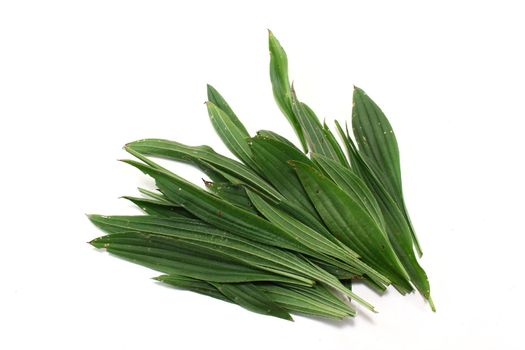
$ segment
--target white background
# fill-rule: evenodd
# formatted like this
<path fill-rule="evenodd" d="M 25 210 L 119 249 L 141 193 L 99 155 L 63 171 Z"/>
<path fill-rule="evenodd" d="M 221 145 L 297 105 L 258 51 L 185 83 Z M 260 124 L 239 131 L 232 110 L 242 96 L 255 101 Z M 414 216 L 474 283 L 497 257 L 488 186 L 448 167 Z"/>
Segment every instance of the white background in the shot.
<path fill-rule="evenodd" d="M 307 2 L 275 1 L 103 1 L 1 1 L 0 6 L 0 144 L 1 148 L 0 293 L 0 349 L 8 349 L 261 349 L 294 348 L 356 349 L 523 349 L 523 241 L 525 121 L 524 12 L 518 1 L 468 2 L 340 1 Z M 350 116 L 352 84 L 362 87 L 381 106 L 393 124 L 400 145 L 405 195 L 425 253 L 422 262 L 428 273 L 437 310 L 434 314 L 418 295 L 402 297 L 390 290 L 383 298 L 359 285 L 356 290 L 375 304 L 380 314 L 363 313 L 354 320 L 336 323 L 297 317 L 294 323 L 250 313 L 238 307 L 198 295 L 161 286 L 149 279 L 157 273 L 98 252 L 85 243 L 100 234 L 88 221 L 83 213 L 125 214 L 139 213 L 118 196 L 136 193 L 136 186 L 152 184 L 134 169 L 115 160 L 126 156 L 121 148 L 126 142 L 145 137 L 169 138 L 194 145 L 208 143 L 220 152 L 225 151 L 209 122 L 205 107 L 205 83 L 211 83 L 224 95 L 252 133 L 261 128 L 272 129 L 293 138 L 293 132 L 273 102 L 269 78 L 266 28 L 271 28 L 288 52 L 291 74 L 299 96 L 331 124 L 334 117 L 345 121 Z M 175 170 L 199 182 L 200 173 L 174 164 Z"/>

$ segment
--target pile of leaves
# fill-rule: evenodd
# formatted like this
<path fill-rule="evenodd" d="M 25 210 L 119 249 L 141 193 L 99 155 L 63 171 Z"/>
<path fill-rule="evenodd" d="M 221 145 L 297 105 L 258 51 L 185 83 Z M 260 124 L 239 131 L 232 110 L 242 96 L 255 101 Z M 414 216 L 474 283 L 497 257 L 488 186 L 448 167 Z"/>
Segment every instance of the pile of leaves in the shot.
<path fill-rule="evenodd" d="M 238 161 L 219 154 L 208 146 L 190 146 L 162 139 L 144 139 L 127 144 L 124 149 L 139 160 L 123 160 L 153 178 L 157 191 L 141 189 L 142 197 L 125 197 L 145 212 L 143 216 L 115 216 L 89 215 L 90 220 L 107 234 L 89 242 L 94 246 L 133 262 L 164 273 L 155 279 L 164 283 L 236 304 L 255 312 L 291 320 L 290 312 L 339 319 L 357 314 L 351 300 L 373 311 L 373 306 L 352 291 L 352 281 L 359 280 L 381 293 L 391 284 L 401 295 L 418 290 L 434 309 L 426 274 L 417 261 L 421 251 L 403 199 L 398 147 L 391 125 L 379 107 L 360 88 L 354 87 L 352 118 L 353 141 L 346 125 L 335 124 L 341 144 L 326 124 L 322 124 L 311 108 L 298 99 L 289 80 L 287 57 L 278 40 L 269 32 L 270 74 L 275 100 L 299 138 L 301 148 L 273 131 L 261 130 L 252 137 L 225 100 L 212 86 L 208 86 L 207 110 L 215 131 Z M 202 188 L 159 165 L 151 157 L 164 158 L 193 165 L 204 172 L 209 179 Z"/>

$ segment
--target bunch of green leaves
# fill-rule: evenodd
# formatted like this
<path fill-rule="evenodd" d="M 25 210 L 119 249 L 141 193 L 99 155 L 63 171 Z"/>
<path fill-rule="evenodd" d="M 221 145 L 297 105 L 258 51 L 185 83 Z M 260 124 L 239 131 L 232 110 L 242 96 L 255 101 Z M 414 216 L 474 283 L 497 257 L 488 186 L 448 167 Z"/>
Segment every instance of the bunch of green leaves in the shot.
<path fill-rule="evenodd" d="M 145 212 L 143 216 L 113 216 L 89 215 L 90 220 L 107 234 L 91 241 L 93 246 L 163 273 L 156 279 L 164 283 L 233 303 L 252 311 L 291 320 L 290 312 L 339 319 L 357 314 L 352 300 L 373 311 L 374 307 L 351 290 L 352 281 L 361 280 L 379 293 L 391 285 L 402 294 L 418 290 L 433 306 L 427 277 L 416 256 L 421 250 L 408 214 L 402 192 L 398 146 L 392 127 L 381 110 L 362 89 L 354 88 L 352 118 L 353 140 L 347 128 L 335 122 L 341 145 L 326 124 L 322 124 L 311 108 L 299 99 L 289 81 L 287 55 L 276 38 L 269 32 L 270 74 L 275 100 L 299 138 L 301 149 L 275 132 L 262 130 L 251 136 L 227 102 L 213 86 L 208 86 L 207 110 L 215 131 L 238 161 L 219 154 L 208 146 L 190 146 L 168 140 L 146 139 L 126 144 L 125 149 L 138 160 L 123 160 L 154 179 L 158 190 L 139 189 L 143 197 L 125 197 Z M 158 157 L 186 163 L 199 168 L 209 179 L 200 187 L 161 166 L 150 158 Z"/>

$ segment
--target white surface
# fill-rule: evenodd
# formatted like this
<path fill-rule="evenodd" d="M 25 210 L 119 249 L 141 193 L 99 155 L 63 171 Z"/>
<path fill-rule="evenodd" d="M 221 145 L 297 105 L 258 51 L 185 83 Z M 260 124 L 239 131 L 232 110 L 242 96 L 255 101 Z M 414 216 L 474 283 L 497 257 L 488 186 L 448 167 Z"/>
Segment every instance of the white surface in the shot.
<path fill-rule="evenodd" d="M 322 6 L 303 2 L 265 1 L 261 2 L 175 1 L 3 1 L 0 5 L 0 126 L 2 204 L 0 270 L 0 349 L 204 349 L 208 347 L 235 349 L 317 348 L 340 349 L 523 349 L 523 238 L 525 122 L 524 92 L 525 66 L 523 10 L 517 1 L 436 2 L 434 6 L 398 1 L 322 2 Z M 405 195 L 425 253 L 422 263 L 430 276 L 432 292 L 438 311 L 434 315 L 418 295 L 401 297 L 392 291 L 382 298 L 362 287 L 356 289 L 375 304 L 380 314 L 363 313 L 354 320 L 339 324 L 297 317 L 294 323 L 257 315 L 210 298 L 162 287 L 148 279 L 156 273 L 98 252 L 84 243 L 100 234 L 85 218 L 84 213 L 137 213 L 119 195 L 136 194 L 135 186 L 150 183 L 135 170 L 114 160 L 126 156 L 120 147 L 128 141 L 148 137 L 169 138 L 192 144 L 210 144 L 219 151 L 225 150 L 211 128 L 205 108 L 205 83 L 211 83 L 225 96 L 252 133 L 263 127 L 294 137 L 290 127 L 273 102 L 269 80 L 266 28 L 271 28 L 286 49 L 299 96 L 330 122 L 350 116 L 352 83 L 362 87 L 380 104 L 394 126 L 400 144 Z M 199 181 L 199 173 L 174 165 L 176 170 Z"/>

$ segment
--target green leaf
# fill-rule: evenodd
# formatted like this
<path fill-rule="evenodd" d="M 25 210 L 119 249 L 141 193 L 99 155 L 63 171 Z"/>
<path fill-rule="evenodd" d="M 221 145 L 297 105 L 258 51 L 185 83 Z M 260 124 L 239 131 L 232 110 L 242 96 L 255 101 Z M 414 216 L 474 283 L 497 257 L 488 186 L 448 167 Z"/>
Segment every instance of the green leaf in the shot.
<path fill-rule="evenodd" d="M 179 275 L 173 274 L 171 275 L 163 275 L 153 278 L 156 280 L 169 285 L 182 289 L 187 290 L 201 294 L 209 296 L 214 298 L 228 302 L 232 301 L 226 297 L 213 286 L 207 282 Z"/>
<path fill-rule="evenodd" d="M 351 154 L 352 166 L 365 182 L 375 195 L 378 204 L 381 209 L 385 221 L 386 231 L 392 246 L 408 274 L 411 281 L 418 290 L 429 302 L 432 309 L 434 310 L 434 306 L 430 294 L 430 288 L 427 275 L 418 262 L 413 250 L 411 233 L 404 216 L 399 208 L 381 182 L 377 177 L 367 161 L 358 153 L 355 146 L 349 136 L 348 132 L 344 135 L 339 125 L 340 132 L 343 136 L 348 147 L 349 154 Z M 410 292 L 412 288 L 397 286 L 401 293 Z"/>
<path fill-rule="evenodd" d="M 347 168 L 351 167 L 350 166 L 343 151 L 341 147 L 335 138 L 332 132 L 326 123 L 323 124 L 323 129 L 326 140 L 327 139 L 335 153 L 337 157 L 338 163 Z"/>
<path fill-rule="evenodd" d="M 233 283 L 252 281 L 277 281 L 290 283 L 309 284 L 314 282 L 304 278 L 289 277 L 255 268 L 218 254 L 203 247 L 197 247 L 193 244 L 179 240 L 174 244 L 165 241 L 171 238 L 134 232 L 106 235 L 89 242 L 97 248 L 105 248 L 108 252 L 140 265 L 168 274 L 178 274 L 199 279 L 216 282 Z"/>
<path fill-rule="evenodd" d="M 250 239 L 266 244 L 297 251 L 304 251 L 299 245 L 294 242 L 281 230 L 262 218 L 236 206 L 207 192 L 191 183 L 172 173 L 168 173 L 134 161 L 124 161 L 154 178 L 158 187 L 169 199 L 181 204 L 184 208 L 202 220 L 210 224 L 246 238 Z"/>
<path fill-rule="evenodd" d="M 266 130 L 258 130 L 257 135 L 261 137 L 270 139 L 283 143 L 289 147 L 295 150 L 295 152 L 302 153 L 302 151 L 298 148 L 290 141 L 284 137 L 272 131 Z"/>
<path fill-rule="evenodd" d="M 349 169 L 330 159 L 318 154 L 312 154 L 312 158 L 322 169 L 326 175 L 330 178 L 355 201 L 362 206 L 381 228 L 386 227 L 382 215 L 381 210 L 373 194 L 362 179 Z"/>
<path fill-rule="evenodd" d="M 126 149 L 135 151 L 141 154 L 155 156 L 188 163 L 196 165 L 197 162 L 203 162 L 228 175 L 239 180 L 253 188 L 262 192 L 276 199 L 283 199 L 282 195 L 277 191 L 256 173 L 245 165 L 232 159 L 228 158 L 217 153 L 211 148 L 207 146 L 188 146 L 172 141 L 156 139 L 146 139 L 133 142 L 126 145 Z"/>
<path fill-rule="evenodd" d="M 215 194 L 219 197 L 241 208 L 249 211 L 257 215 L 257 213 L 246 193 L 246 189 L 242 186 L 229 183 L 221 183 L 205 181 L 205 185 L 211 192 Z"/>
<path fill-rule="evenodd" d="M 369 309 L 373 310 L 372 306 L 361 298 L 345 288 L 336 278 L 300 256 L 286 251 L 252 242 L 219 230 L 215 230 L 198 225 L 190 229 L 170 229 L 165 225 L 161 225 L 159 235 L 154 223 L 150 223 L 150 228 L 146 229 L 144 225 L 140 225 L 140 231 L 132 232 L 133 222 L 137 220 L 146 219 L 138 217 L 123 219 L 119 217 L 112 217 L 93 215 L 89 218 L 99 227 L 112 233 L 107 236 L 99 237 L 90 243 L 97 247 L 104 248 L 113 253 L 128 258 L 134 258 L 144 265 L 168 273 L 176 273 L 195 278 L 202 278 L 194 274 L 204 272 L 191 270 L 191 266 L 195 265 L 195 260 L 203 256 L 208 258 L 213 257 L 227 261 L 234 261 L 296 280 L 301 283 L 308 283 L 312 280 L 324 283 L 351 297 Z M 158 259 L 167 259 L 176 260 L 178 271 L 166 271 L 158 268 L 161 263 Z M 186 260 L 180 260 L 181 249 L 192 252 L 195 258 L 185 265 Z M 110 223 L 115 220 L 120 220 L 119 224 Z M 157 259 L 152 263 L 148 264 L 151 259 Z M 141 260 L 136 257 L 142 253 Z M 171 221 L 163 218 L 164 223 Z M 111 226 L 117 226 L 116 232 Z M 182 259 L 188 258 L 184 255 Z"/>
<path fill-rule="evenodd" d="M 238 158 L 253 169 L 257 169 L 252 159 L 253 157 L 251 150 L 246 139 L 250 137 L 245 131 L 240 129 L 235 122 L 231 120 L 230 116 L 216 106 L 211 102 L 207 102 L 208 113 L 211 121 L 217 133 L 230 151 Z"/>
<path fill-rule="evenodd" d="M 252 266 L 296 278 L 296 273 L 306 276 L 320 276 L 319 271 L 311 266 L 309 262 L 291 252 L 260 244 L 244 239 L 205 224 L 198 220 L 177 218 L 171 219 L 164 219 L 145 216 L 111 216 L 91 215 L 90 220 L 101 229 L 111 234 L 123 234 L 131 232 L 139 232 L 151 234 L 164 235 L 191 242 L 205 249 Z M 162 240 L 166 244 L 170 244 L 170 240 Z"/>
<path fill-rule="evenodd" d="M 336 297 L 324 287 L 317 285 L 303 289 L 302 287 L 296 288 L 292 285 L 281 286 L 267 283 L 240 283 L 230 284 L 224 287 L 230 289 L 229 293 L 221 294 L 219 286 L 222 284 L 216 283 L 210 284 L 208 282 L 177 275 L 162 275 L 154 279 L 178 288 L 188 290 L 213 297 L 227 302 L 234 303 L 235 298 L 229 299 L 225 294 L 234 297 L 241 292 L 245 285 L 249 285 L 252 288 L 256 289 L 258 293 L 264 293 L 264 297 L 280 307 L 291 312 L 318 316 L 335 319 L 341 319 L 347 316 L 351 316 L 355 315 L 355 311 Z M 238 289 L 238 291 L 233 291 L 233 289 Z"/>
<path fill-rule="evenodd" d="M 292 126 L 301 143 L 304 150 L 307 151 L 307 146 L 301 126 L 292 108 L 292 102 L 291 87 L 288 75 L 288 62 L 286 53 L 273 33 L 269 30 L 270 69 L 270 75 L 272 86 L 273 94 L 276 102 L 279 107 Z"/>
<path fill-rule="evenodd" d="M 269 315 L 288 320 L 294 321 L 287 311 L 275 303 L 264 293 L 252 284 L 246 283 L 233 285 L 231 284 L 221 284 L 213 284 L 222 294 L 239 305 L 251 311 L 265 315 Z"/>
<path fill-rule="evenodd" d="M 422 251 L 413 228 L 408 214 L 403 196 L 400 167 L 399 151 L 397 141 L 391 125 L 379 106 L 361 89 L 355 86 L 353 96 L 352 125 L 355 138 L 359 148 L 359 152 L 367 158 L 368 162 L 390 195 L 398 205 L 402 212 L 409 227 L 414 245 L 419 255 L 422 256 Z"/>
<path fill-rule="evenodd" d="M 358 255 L 354 252 L 341 248 L 341 245 L 332 241 L 337 239 L 333 236 L 331 240 L 277 208 L 273 207 L 253 192 L 248 191 L 248 195 L 255 206 L 269 221 L 286 231 L 299 242 L 316 252 L 321 253 L 321 257 L 317 254 L 313 256 L 326 262 L 328 262 L 333 266 L 358 274 L 367 274 L 371 276 L 380 283 L 390 283 L 387 279 L 376 271 L 368 266 L 358 259 Z M 329 260 L 322 255 L 329 256 L 340 260 Z"/>
<path fill-rule="evenodd" d="M 244 138 L 248 138 L 249 135 L 245 127 L 230 107 L 229 105 L 216 89 L 208 83 L 207 88 L 207 94 L 208 100 L 216 106 L 221 110 L 228 115 L 228 119 L 234 124 L 239 132 Z"/>
<path fill-rule="evenodd" d="M 262 218 L 208 193 L 172 173 L 167 173 L 158 168 L 154 168 L 134 161 L 125 161 L 156 179 L 157 185 L 168 199 L 181 204 L 188 211 L 208 223 L 243 237 L 262 243 L 303 253 L 321 258 L 321 256 L 290 234 Z"/>
<path fill-rule="evenodd" d="M 394 202 L 387 193 L 378 196 L 378 202 L 382 210 L 386 224 L 387 232 L 393 247 L 409 276 L 411 281 L 419 291 L 430 303 L 432 309 L 434 310 L 430 294 L 430 287 L 427 275 L 418 262 L 412 246 L 412 241 L 410 238 L 410 230 L 405 221 L 402 213 Z"/>
<path fill-rule="evenodd" d="M 261 174 L 289 201 L 296 205 L 301 207 L 318 219 L 318 214 L 309 199 L 293 169 L 288 162 L 292 160 L 297 160 L 305 162 L 311 162 L 308 158 L 294 147 L 291 147 L 284 143 L 261 136 L 257 136 L 250 140 L 250 146 L 253 152 L 254 159 L 260 169 Z"/>
<path fill-rule="evenodd" d="M 323 128 L 318 118 L 310 107 L 303 103 L 297 100 L 294 92 L 292 92 L 292 108 L 300 123 L 303 129 L 306 141 L 310 152 L 318 153 L 336 161 L 341 162 L 345 165 L 347 164 L 346 159 L 341 159 L 341 153 L 338 153 L 339 144 L 335 149 L 332 142 L 336 140 L 330 139 L 331 133 Z"/>
<path fill-rule="evenodd" d="M 172 204 L 167 204 L 163 202 L 148 199 L 129 196 L 125 196 L 121 198 L 129 200 L 146 213 L 153 216 L 170 217 L 178 216 L 189 217 L 195 217 L 183 208 Z"/>
<path fill-rule="evenodd" d="M 347 316 L 355 316 L 355 310 L 336 297 L 325 287 L 321 285 L 316 285 L 307 288 L 288 286 L 284 287 L 279 285 L 263 283 L 265 284 L 257 284 L 257 287 L 263 290 L 271 300 L 286 309 L 294 313 L 318 316 L 334 319 L 341 319 Z"/>
<path fill-rule="evenodd" d="M 333 182 L 308 165 L 297 162 L 292 162 L 303 185 L 323 220 L 330 230 L 337 238 L 359 254 L 366 263 L 385 276 L 394 284 L 409 285 L 403 268 L 394 252 L 386 235 L 368 213 L 346 193 Z"/>
<path fill-rule="evenodd" d="M 352 125 L 355 137 L 359 150 L 373 162 L 381 172 L 385 187 L 394 198 L 402 198 L 401 180 L 399 156 L 398 145 L 391 126 L 389 122 L 381 110 L 375 103 L 362 89 L 355 86 L 353 96 Z"/>
<path fill-rule="evenodd" d="M 139 187 L 138 190 L 140 193 L 150 198 L 159 202 L 161 202 L 168 205 L 173 205 L 162 193 L 154 191 L 152 191 L 142 188 Z"/>

